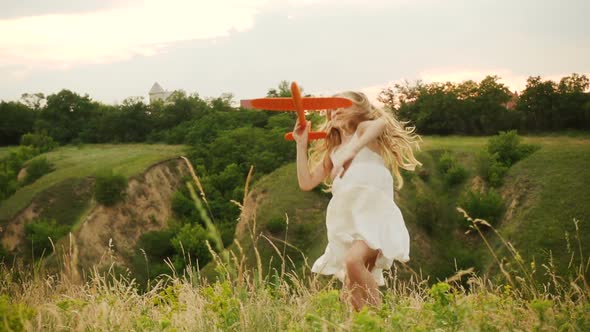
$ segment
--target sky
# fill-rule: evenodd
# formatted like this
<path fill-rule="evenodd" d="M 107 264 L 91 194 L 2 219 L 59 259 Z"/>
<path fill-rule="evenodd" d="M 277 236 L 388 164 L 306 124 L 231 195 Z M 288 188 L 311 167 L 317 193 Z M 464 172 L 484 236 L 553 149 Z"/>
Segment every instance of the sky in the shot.
<path fill-rule="evenodd" d="M 557 81 L 573 72 L 590 75 L 590 25 L 587 21 L 590 5 L 588 0 L 300 0 L 80 0 L 0 0 L 0 100 L 18 100 L 23 93 L 41 92 L 47 95 L 68 89 L 105 103 L 119 103 L 129 97 L 147 97 L 151 87 L 156 81 L 166 90 L 182 90 L 207 98 L 231 92 L 236 100 L 264 97 L 269 89 L 276 88 L 281 81 L 297 81 L 306 94 L 327 95 L 346 90 L 359 90 L 368 94 L 372 100 L 386 87 L 404 80 L 434 82 L 474 80 L 479 81 L 487 75 L 498 75 L 511 90 L 523 90 L 528 76 L 539 76 Z"/>

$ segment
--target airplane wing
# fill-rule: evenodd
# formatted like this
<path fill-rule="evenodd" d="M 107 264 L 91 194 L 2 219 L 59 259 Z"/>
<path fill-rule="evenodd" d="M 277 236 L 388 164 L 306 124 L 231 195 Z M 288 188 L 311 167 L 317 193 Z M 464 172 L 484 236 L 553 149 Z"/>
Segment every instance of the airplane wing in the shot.
<path fill-rule="evenodd" d="M 313 140 L 324 139 L 327 137 L 327 133 L 325 132 L 309 132 L 308 135 L 308 140 Z M 294 140 L 293 133 L 294 132 L 289 132 L 284 135 L 285 140 L 291 141 Z"/>
<path fill-rule="evenodd" d="M 296 111 L 296 108 L 294 104 L 293 98 L 258 98 L 260 99 L 241 100 L 241 106 L 245 108 L 250 108 L 277 111 Z M 353 102 L 348 99 L 339 97 L 305 97 L 301 99 L 303 110 L 319 110 L 339 108 L 351 107 Z"/>

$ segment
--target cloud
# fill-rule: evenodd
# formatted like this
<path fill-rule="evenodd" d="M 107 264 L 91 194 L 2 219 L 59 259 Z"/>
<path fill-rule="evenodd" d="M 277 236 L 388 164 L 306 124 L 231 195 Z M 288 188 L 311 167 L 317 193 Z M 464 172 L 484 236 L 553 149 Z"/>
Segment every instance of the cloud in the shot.
<path fill-rule="evenodd" d="M 124 60 L 137 55 L 149 56 L 159 53 L 171 43 L 188 40 L 216 38 L 227 35 L 233 31 L 243 31 L 253 26 L 255 15 L 270 0 L 222 0 L 212 1 L 172 0 L 166 1 L 147 0 L 124 2 L 118 7 L 89 13 L 55 14 L 0 20 L 0 63 L 7 66 L 15 65 L 48 68 L 65 68 L 75 65 L 101 63 Z"/>

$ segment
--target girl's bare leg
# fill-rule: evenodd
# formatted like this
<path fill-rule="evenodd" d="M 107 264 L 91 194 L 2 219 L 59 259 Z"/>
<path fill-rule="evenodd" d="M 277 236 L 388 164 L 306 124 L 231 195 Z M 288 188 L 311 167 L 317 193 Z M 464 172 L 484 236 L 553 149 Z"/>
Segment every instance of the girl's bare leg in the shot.
<path fill-rule="evenodd" d="M 381 295 L 378 289 L 378 286 L 370 272 L 373 268 L 379 251 L 369 248 L 364 241 L 356 240 L 347 253 L 345 262 L 347 273 L 347 277 L 345 281 L 346 291 L 355 310 L 359 311 L 366 304 L 378 306 L 381 302 Z"/>

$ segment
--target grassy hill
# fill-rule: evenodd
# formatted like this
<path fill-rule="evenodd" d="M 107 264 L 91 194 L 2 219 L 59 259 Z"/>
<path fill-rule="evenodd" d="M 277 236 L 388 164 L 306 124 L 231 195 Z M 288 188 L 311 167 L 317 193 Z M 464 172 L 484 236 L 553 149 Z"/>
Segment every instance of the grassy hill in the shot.
<path fill-rule="evenodd" d="M 590 137 L 524 137 L 523 143 L 539 145 L 540 149 L 511 167 L 502 186 L 496 190 L 503 196 L 506 211 L 503 218 L 495 226 L 500 234 L 515 245 L 528 263 L 535 258 L 538 265 L 548 262 L 549 253 L 553 254 L 556 270 L 566 272 L 571 255 L 567 248 L 578 250 L 574 257 L 578 265 L 580 255 L 577 245 L 574 218 L 580 220 L 578 233 L 582 244 L 590 242 L 590 185 L 587 171 L 590 167 Z M 396 201 L 403 213 L 411 235 L 411 260 L 407 266 L 416 272 L 442 279 L 452 275 L 458 270 L 473 267 L 482 272 L 493 270 L 492 256 L 477 233 L 465 234 L 467 223 L 455 209 L 464 193 L 482 181 L 476 175 L 476 154 L 487 146 L 488 137 L 425 137 L 418 158 L 424 164 L 420 171 L 428 176 L 419 176 L 415 173 L 404 173 L 405 185 L 396 195 Z M 316 192 L 303 193 L 297 188 L 295 165 L 287 165 L 264 178 L 255 185 L 251 195 L 255 198 L 245 209 L 255 209 L 255 214 L 248 210 L 248 215 L 256 215 L 256 234 L 261 233 L 273 240 L 277 250 L 263 238 L 258 238 L 258 247 L 263 263 L 272 261 L 276 269 L 280 264 L 281 258 L 277 251 L 285 251 L 294 262 L 286 264 L 299 269 L 306 265 L 302 253 L 309 259 L 308 266 L 322 253 L 326 243 L 324 216 L 329 196 Z M 445 151 L 449 151 L 468 172 L 468 179 L 458 186 L 446 186 L 436 166 L 438 160 Z M 500 256 L 511 256 L 491 229 L 483 232 Z M 247 248 L 251 248 L 250 236 L 248 232 L 240 238 Z M 244 249 L 250 262 L 255 262 L 253 250 Z M 582 247 L 583 257 L 589 257 L 590 249 Z M 297 248 L 284 247 L 284 238 Z M 288 230 L 285 220 L 288 216 L 289 221 Z M 545 271 L 537 270 L 539 277 Z M 565 239 L 568 232 L 570 243 Z"/>
<path fill-rule="evenodd" d="M 555 279 L 549 288 L 536 292 L 525 286 L 511 288 L 504 283 L 469 274 L 467 284 L 451 281 L 433 284 L 403 277 L 389 282 L 382 290 L 384 301 L 382 306 L 355 313 L 339 299 L 338 284 L 320 282 L 305 269 L 323 252 L 326 242 L 324 215 L 329 196 L 320 191 L 302 192 L 297 187 L 295 166 L 290 163 L 255 183 L 244 204 L 242 221 L 251 221 L 237 230 L 249 271 L 243 270 L 240 251 L 229 267 L 236 274 L 229 274 L 221 283 L 204 280 L 190 270 L 166 276 L 145 292 L 138 292 L 136 281 L 111 270 L 104 274 L 91 272 L 86 283 L 77 282 L 76 273 L 68 267 L 68 255 L 59 260 L 62 267 L 58 273 L 45 277 L 41 266 L 31 270 L 0 264 L 0 319 L 9 330 L 97 329 L 104 330 L 240 330 L 248 331 L 285 330 L 296 331 L 321 330 L 366 331 L 433 330 L 472 331 L 535 330 L 586 331 L 590 329 L 589 288 L 580 280 Z M 498 231 L 517 246 L 527 261 L 553 253 L 559 265 L 570 260 L 567 248 L 578 249 L 574 234 L 579 234 L 584 258 L 589 256 L 587 244 L 590 239 L 589 196 L 587 170 L 590 165 L 590 138 L 546 137 L 529 137 L 524 142 L 541 145 L 540 149 L 511 168 L 500 191 L 507 202 L 506 216 L 497 224 Z M 475 154 L 487 144 L 487 138 L 426 137 L 419 158 L 424 164 L 422 173 L 404 173 L 406 184 L 396 195 L 396 200 L 403 212 L 412 240 L 410 269 L 443 278 L 453 274 L 456 269 L 474 266 L 481 270 L 489 269 L 490 257 L 478 236 L 464 234 L 464 222 L 454 209 L 461 194 L 479 183 L 475 171 Z M 59 197 L 64 203 L 71 199 L 56 189 L 72 190 L 69 181 L 91 176 L 106 165 L 129 176 L 140 173 L 155 162 L 181 154 L 182 147 L 134 145 L 123 146 L 90 146 L 82 148 L 63 148 L 46 155 L 58 168 L 29 187 L 54 175 L 54 181 L 30 193 L 36 200 L 44 194 L 53 205 Z M 450 151 L 468 171 L 468 179 L 460 185 L 447 187 L 436 167 L 437 160 L 445 151 Z M 279 278 L 257 279 L 259 267 L 263 276 L 268 276 L 269 266 L 290 268 L 294 266 L 306 272 Z M 502 248 L 491 230 L 485 230 L 485 234 L 499 253 Z M 581 220 L 575 233 L 572 218 Z M 565 232 L 569 232 L 570 246 L 565 239 Z M 255 252 L 261 255 L 259 266 Z"/>
<path fill-rule="evenodd" d="M 59 199 L 65 205 L 55 206 L 55 210 L 69 210 L 68 203 L 72 202 L 67 198 L 72 195 L 72 190 L 85 178 L 92 177 L 100 170 L 111 170 L 129 177 L 139 174 L 155 163 L 181 155 L 184 146 L 132 144 L 125 145 L 84 145 L 79 147 L 71 146 L 62 147 L 38 157 L 46 157 L 49 162 L 54 165 L 54 171 L 42 177 L 33 183 L 21 188 L 12 196 L 0 203 L 0 224 L 6 222 L 29 204 L 35 196 L 45 192 L 47 199 Z"/>

